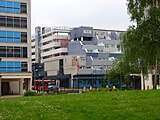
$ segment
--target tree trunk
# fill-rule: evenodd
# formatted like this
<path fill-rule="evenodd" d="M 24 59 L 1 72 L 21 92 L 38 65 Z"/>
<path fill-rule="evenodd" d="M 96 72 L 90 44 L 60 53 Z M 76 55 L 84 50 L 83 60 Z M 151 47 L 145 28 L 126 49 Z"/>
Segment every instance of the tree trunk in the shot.
<path fill-rule="evenodd" d="M 143 77 L 143 90 L 145 90 L 145 83 L 144 74 Z"/>
<path fill-rule="evenodd" d="M 154 83 L 154 87 L 152 88 L 156 89 L 157 81 L 157 59 L 156 61 L 155 68 L 155 72 Z"/>

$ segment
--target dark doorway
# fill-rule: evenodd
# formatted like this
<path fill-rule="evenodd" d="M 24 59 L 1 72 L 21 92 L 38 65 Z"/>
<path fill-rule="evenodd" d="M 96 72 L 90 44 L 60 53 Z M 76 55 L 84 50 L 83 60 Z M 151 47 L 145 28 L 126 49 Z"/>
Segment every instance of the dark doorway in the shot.
<path fill-rule="evenodd" d="M 2 95 L 10 95 L 10 90 L 11 92 L 9 82 L 2 82 L 2 89 L 1 87 L 2 91 Z"/>

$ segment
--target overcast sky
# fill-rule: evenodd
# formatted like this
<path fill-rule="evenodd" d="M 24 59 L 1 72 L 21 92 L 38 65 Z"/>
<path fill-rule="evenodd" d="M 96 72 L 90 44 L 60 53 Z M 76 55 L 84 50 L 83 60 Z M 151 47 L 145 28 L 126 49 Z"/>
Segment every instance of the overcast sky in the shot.
<path fill-rule="evenodd" d="M 31 0 L 32 8 L 32 33 L 34 33 L 34 27 L 39 26 L 48 26 L 46 27 L 53 26 L 64 26 L 71 27 L 86 26 L 90 26 L 96 28 L 100 28 L 122 30 L 126 30 L 131 23 L 130 24 L 129 16 L 127 13 L 127 0 Z"/>

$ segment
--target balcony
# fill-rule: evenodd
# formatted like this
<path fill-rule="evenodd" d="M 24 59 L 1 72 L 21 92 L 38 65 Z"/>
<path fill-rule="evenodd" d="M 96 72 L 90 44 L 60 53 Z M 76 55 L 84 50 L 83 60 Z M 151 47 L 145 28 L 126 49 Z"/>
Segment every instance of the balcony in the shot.
<path fill-rule="evenodd" d="M 60 47 L 61 46 L 61 42 L 53 42 L 42 46 L 41 50 L 42 50 L 54 47 Z"/>
<path fill-rule="evenodd" d="M 41 57 L 43 57 L 51 55 L 60 53 L 64 53 L 68 52 L 68 49 L 66 48 L 58 48 L 60 49 L 55 49 L 45 52 L 44 51 L 41 55 Z"/>

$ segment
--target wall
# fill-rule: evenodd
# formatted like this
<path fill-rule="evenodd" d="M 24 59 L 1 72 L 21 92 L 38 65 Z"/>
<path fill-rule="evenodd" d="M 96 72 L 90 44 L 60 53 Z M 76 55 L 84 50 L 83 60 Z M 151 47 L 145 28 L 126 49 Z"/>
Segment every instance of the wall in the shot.
<path fill-rule="evenodd" d="M 71 31 L 71 39 L 74 39 L 82 37 L 93 37 L 93 27 L 78 27 L 80 28 L 75 28 L 75 29 Z"/>
<path fill-rule="evenodd" d="M 19 81 L 11 81 L 10 83 L 11 93 L 13 90 L 13 94 L 19 94 Z"/>

